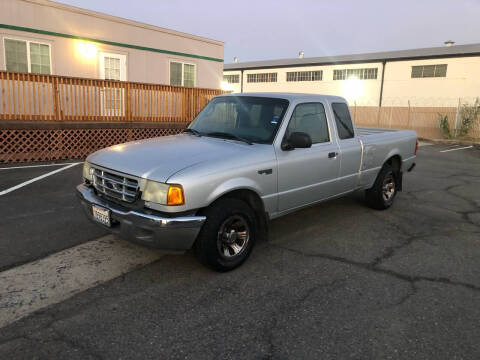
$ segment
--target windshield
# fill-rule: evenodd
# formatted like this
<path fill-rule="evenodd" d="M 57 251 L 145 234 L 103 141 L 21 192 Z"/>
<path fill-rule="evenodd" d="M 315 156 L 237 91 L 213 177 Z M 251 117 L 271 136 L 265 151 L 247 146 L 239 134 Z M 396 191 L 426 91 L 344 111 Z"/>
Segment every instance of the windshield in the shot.
<path fill-rule="evenodd" d="M 215 98 L 203 109 L 188 127 L 202 135 L 221 136 L 222 134 L 226 137 L 243 139 L 250 142 L 259 143 L 272 143 L 278 128 L 280 125 L 289 103 L 286 99 L 260 97 L 240 96 L 226 96 Z"/>

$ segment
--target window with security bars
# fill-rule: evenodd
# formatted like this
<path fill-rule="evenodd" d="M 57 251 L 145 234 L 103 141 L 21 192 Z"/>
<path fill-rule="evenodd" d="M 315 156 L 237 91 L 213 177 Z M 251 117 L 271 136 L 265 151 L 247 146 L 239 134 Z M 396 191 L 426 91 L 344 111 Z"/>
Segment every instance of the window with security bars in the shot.
<path fill-rule="evenodd" d="M 6 71 L 19 72 L 28 72 L 42 74 L 51 74 L 50 59 L 50 46 L 51 45 L 23 40 L 10 39 L 4 38 L 4 46 L 6 66 Z"/>
<path fill-rule="evenodd" d="M 333 80 L 346 80 L 352 78 L 361 79 L 359 80 L 377 79 L 378 73 L 378 68 L 362 68 L 360 69 L 341 69 L 333 71 Z"/>
<path fill-rule="evenodd" d="M 277 73 L 258 73 L 254 74 L 247 74 L 247 82 L 250 83 L 258 83 L 273 82 L 277 82 Z"/>
<path fill-rule="evenodd" d="M 411 77 L 413 78 L 417 78 L 440 77 L 446 77 L 447 69 L 447 64 L 440 64 L 438 65 L 430 65 L 412 66 L 412 70 Z"/>
<path fill-rule="evenodd" d="M 177 62 L 170 62 L 170 85 L 176 86 L 195 87 L 196 71 L 196 65 L 192 64 Z"/>
<path fill-rule="evenodd" d="M 287 72 L 286 79 L 287 82 L 308 81 L 321 81 L 323 76 L 323 72 L 321 70 L 317 71 L 303 71 L 291 72 Z"/>
<path fill-rule="evenodd" d="M 239 83 L 239 75 L 224 75 L 223 79 L 228 83 Z"/>

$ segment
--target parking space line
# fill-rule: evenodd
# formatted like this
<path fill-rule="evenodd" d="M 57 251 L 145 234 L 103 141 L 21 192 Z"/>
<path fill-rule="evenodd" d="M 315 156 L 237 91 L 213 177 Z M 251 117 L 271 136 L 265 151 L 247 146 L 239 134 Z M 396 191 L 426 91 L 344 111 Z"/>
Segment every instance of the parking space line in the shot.
<path fill-rule="evenodd" d="M 474 147 L 472 146 L 466 146 L 468 147 L 463 147 L 450 149 L 439 151 L 442 153 L 454 151 L 467 149 L 472 148 Z"/>
<path fill-rule="evenodd" d="M 21 188 L 34 182 L 38 181 L 47 177 L 55 174 L 68 169 L 79 164 L 80 163 L 74 163 L 69 165 L 53 171 L 42 175 L 12 187 L 2 191 L 0 191 L 0 196 L 4 195 Z"/>
<path fill-rule="evenodd" d="M 74 163 L 67 163 L 49 164 L 31 165 L 24 166 L 8 167 L 0 168 L 0 170 L 7 170 L 18 169 L 33 168 L 44 167 L 59 166 L 76 164 L 80 164 L 83 162 L 78 162 Z"/>
<path fill-rule="evenodd" d="M 129 242 L 114 238 L 110 235 L 64 250 L 39 260 L 4 271 L 0 273 L 0 328 L 35 311 L 50 305 L 63 301 L 80 292 L 158 260 L 165 254 L 160 251 L 138 246 Z"/>

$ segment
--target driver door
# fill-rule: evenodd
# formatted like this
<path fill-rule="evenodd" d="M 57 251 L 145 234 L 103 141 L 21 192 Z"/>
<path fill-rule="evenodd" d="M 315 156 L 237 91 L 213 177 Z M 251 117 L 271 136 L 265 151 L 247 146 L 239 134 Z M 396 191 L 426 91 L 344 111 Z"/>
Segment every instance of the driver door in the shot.
<path fill-rule="evenodd" d="M 287 137 L 294 132 L 305 132 L 312 138 L 312 148 L 298 149 L 286 151 L 277 148 L 278 172 L 279 212 L 294 209 L 335 195 L 335 184 L 339 174 L 340 164 L 338 155 L 339 151 L 338 144 L 332 140 L 330 133 L 324 105 L 319 102 L 305 103 L 297 105 L 290 119 L 285 135 Z"/>

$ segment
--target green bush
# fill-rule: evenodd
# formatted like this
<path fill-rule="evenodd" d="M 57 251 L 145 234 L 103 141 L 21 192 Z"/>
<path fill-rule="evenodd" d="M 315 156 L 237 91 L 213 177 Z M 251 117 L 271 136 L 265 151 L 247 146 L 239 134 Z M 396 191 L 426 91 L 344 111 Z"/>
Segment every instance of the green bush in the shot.
<path fill-rule="evenodd" d="M 458 133 L 458 136 L 463 137 L 467 135 L 473 123 L 477 120 L 480 113 L 480 101 L 477 97 L 473 105 L 465 104 L 462 105 L 460 111 L 461 126 Z"/>
<path fill-rule="evenodd" d="M 444 138 L 448 139 L 452 139 L 453 136 L 452 136 L 449 123 L 448 120 L 448 116 L 446 115 L 438 114 L 439 118 L 440 128 L 442 132 Z"/>

